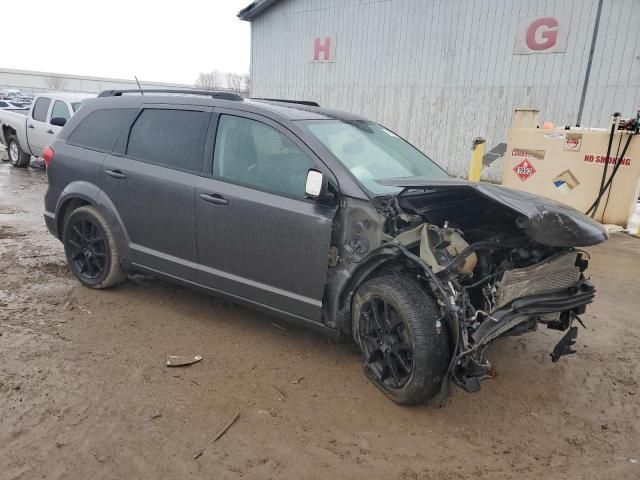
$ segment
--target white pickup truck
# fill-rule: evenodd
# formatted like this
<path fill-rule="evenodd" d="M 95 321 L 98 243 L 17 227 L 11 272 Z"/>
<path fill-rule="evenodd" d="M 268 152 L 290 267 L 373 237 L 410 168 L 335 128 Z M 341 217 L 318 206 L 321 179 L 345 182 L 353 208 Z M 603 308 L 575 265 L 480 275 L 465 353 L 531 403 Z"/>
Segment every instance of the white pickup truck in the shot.
<path fill-rule="evenodd" d="M 31 156 L 40 157 L 44 149 L 53 139 L 72 115 L 78 110 L 83 99 L 92 97 L 92 95 L 52 93 L 37 95 L 28 112 L 16 112 L 0 110 L 0 142 L 6 146 L 10 163 L 16 167 L 27 167 L 30 162 Z"/>

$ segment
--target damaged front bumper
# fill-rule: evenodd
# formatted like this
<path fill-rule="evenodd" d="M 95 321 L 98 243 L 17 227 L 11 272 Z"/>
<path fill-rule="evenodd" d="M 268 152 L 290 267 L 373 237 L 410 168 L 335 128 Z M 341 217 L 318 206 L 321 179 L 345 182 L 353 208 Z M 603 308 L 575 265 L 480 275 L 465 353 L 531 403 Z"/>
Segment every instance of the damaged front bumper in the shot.
<path fill-rule="evenodd" d="M 567 312 L 583 313 L 586 306 L 593 301 L 595 294 L 595 288 L 587 279 L 582 279 L 569 288 L 561 291 L 524 297 L 513 301 L 506 307 L 494 312 L 492 322 L 483 322 L 480 326 L 471 336 L 475 345 L 486 345 L 498 337 L 505 334 L 522 323 L 533 319 L 537 321 L 545 315 L 560 312 L 561 317 Z"/>
<path fill-rule="evenodd" d="M 573 320 L 585 311 L 587 305 L 594 300 L 596 290 L 589 280 L 582 278 L 568 288 L 547 293 L 527 296 L 514 300 L 504 307 L 496 311 L 468 336 L 472 347 L 458 356 L 456 360 L 456 365 L 452 373 L 452 380 L 467 391 L 478 391 L 479 381 L 490 375 L 490 366 L 484 355 L 487 347 L 498 338 L 520 334 L 537 329 L 538 322 L 545 324 L 550 328 L 569 331 L 553 350 L 551 357 L 554 362 L 564 355 L 575 353 L 571 348 L 577 335 L 577 327 L 572 326 Z"/>

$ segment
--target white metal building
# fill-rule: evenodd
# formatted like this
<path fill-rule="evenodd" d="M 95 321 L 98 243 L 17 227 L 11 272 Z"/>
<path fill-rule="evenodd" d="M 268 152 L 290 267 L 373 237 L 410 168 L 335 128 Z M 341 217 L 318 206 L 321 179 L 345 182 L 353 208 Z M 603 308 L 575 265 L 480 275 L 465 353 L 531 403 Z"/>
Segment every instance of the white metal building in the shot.
<path fill-rule="evenodd" d="M 256 0 L 239 13 L 240 18 L 251 22 L 251 66 L 252 96 L 315 100 L 323 106 L 356 112 L 385 124 L 424 150 L 454 175 L 466 175 L 473 137 L 486 137 L 488 147 L 505 141 L 514 107 L 538 107 L 543 117 L 559 125 L 580 123 L 586 126 L 606 126 L 610 114 L 617 111 L 630 118 L 640 105 L 640 0 Z M 499 177 L 500 165 L 492 169 L 491 178 Z"/>
<path fill-rule="evenodd" d="M 34 94 L 52 91 L 65 91 L 79 93 L 96 93 L 110 89 L 136 89 L 137 85 L 134 79 L 119 79 L 78 75 L 0 68 L 0 90 L 17 89 L 24 93 Z M 147 82 L 143 80 L 141 84 L 148 88 L 194 88 L 190 85 L 158 82 Z"/>

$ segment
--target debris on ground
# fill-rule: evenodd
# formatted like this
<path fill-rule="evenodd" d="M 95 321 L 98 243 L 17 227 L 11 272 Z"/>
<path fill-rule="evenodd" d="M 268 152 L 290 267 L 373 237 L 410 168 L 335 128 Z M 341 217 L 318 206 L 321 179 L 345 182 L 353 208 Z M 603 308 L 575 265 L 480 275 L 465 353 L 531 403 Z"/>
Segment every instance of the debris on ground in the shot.
<path fill-rule="evenodd" d="M 173 367 L 190 365 L 198 362 L 202 360 L 202 355 L 186 356 L 168 355 L 166 365 L 169 367 Z"/>
<path fill-rule="evenodd" d="M 211 438 L 199 452 L 194 456 L 194 460 L 199 458 L 210 445 L 214 443 L 222 437 L 232 425 L 236 422 L 240 415 L 237 411 L 232 418 L 215 436 Z"/>
<path fill-rule="evenodd" d="M 287 394 L 282 390 L 276 386 L 274 384 L 273 388 L 279 393 L 280 393 L 281 397 L 279 400 L 284 401 L 287 399 Z"/>

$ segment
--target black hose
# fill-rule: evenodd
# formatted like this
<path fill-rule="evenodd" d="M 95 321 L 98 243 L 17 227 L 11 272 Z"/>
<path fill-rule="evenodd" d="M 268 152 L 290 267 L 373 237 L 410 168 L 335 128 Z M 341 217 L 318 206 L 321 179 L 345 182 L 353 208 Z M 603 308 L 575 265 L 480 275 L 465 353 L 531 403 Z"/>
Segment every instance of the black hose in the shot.
<path fill-rule="evenodd" d="M 595 214 L 595 211 L 599 205 L 600 199 L 602 198 L 603 192 L 608 166 L 609 158 L 611 151 L 613 141 L 615 134 L 617 123 L 615 120 L 619 114 L 615 113 L 613 116 L 613 120 L 610 133 L 608 144 L 607 152 L 605 158 L 605 163 L 600 185 L 599 192 L 596 199 L 594 203 L 596 205 L 595 209 L 591 215 L 592 219 Z M 589 209 L 586 213 L 587 214 L 591 213 Z"/>
<path fill-rule="evenodd" d="M 615 157 L 617 159 L 621 160 L 625 157 L 620 155 L 620 150 L 622 143 L 623 137 L 621 134 L 620 137 Z M 602 214 L 603 220 L 609 202 L 611 191 L 610 187 L 607 192 L 607 196 L 603 209 Z M 616 167 L 617 163 L 612 171 L 612 175 L 614 175 L 617 170 Z"/>
<path fill-rule="evenodd" d="M 604 194 L 610 186 L 614 178 L 622 163 L 624 157 L 626 153 L 632 138 L 635 134 L 630 134 L 626 142 L 623 150 L 617 162 L 612 171 L 611 175 L 604 185 L 603 188 L 594 202 L 591 206 L 586 212 L 588 215 L 593 209 L 592 218 L 595 214 L 599 205 L 600 200 L 604 195 Z"/>
<path fill-rule="evenodd" d="M 448 301 L 447 302 L 448 295 L 440 281 L 436 276 L 431 269 L 423 259 L 410 252 L 407 248 L 402 245 L 397 243 L 392 243 L 390 242 L 385 245 L 392 245 L 400 249 L 403 254 L 420 265 L 423 269 L 434 285 L 439 291 L 440 294 L 443 298 L 443 303 L 446 307 L 449 312 L 451 312 L 451 307 Z"/>

